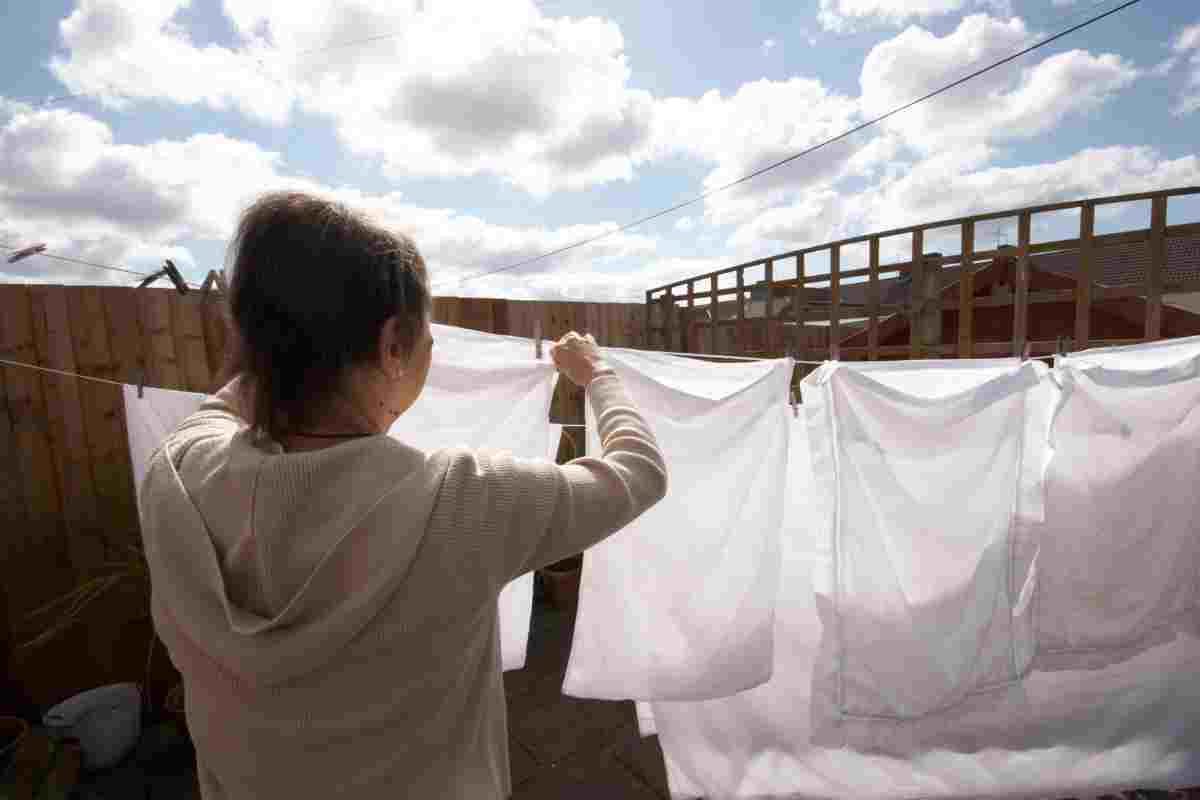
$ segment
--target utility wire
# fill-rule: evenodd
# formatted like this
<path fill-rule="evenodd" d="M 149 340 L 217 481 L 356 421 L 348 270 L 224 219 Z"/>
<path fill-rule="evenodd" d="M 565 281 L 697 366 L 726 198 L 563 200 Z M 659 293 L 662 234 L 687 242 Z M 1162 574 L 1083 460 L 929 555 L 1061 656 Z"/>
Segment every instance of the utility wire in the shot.
<path fill-rule="evenodd" d="M 136 276 L 143 278 L 148 277 L 153 272 L 141 272 L 128 269 L 75 258 L 58 255 L 44 251 L 32 254 L 28 258 L 42 257 L 108 271 Z M 189 288 L 197 289 L 200 287 L 190 282 L 186 282 Z M 8 247 L 9 252 L 17 252 L 20 248 Z"/>
<path fill-rule="evenodd" d="M 1088 19 L 956 80 L 918 98 L 862 123 L 844 132 L 725 184 L 706 191 L 691 199 L 601 233 L 512 264 L 472 274 L 437 287 L 458 286 L 472 280 L 522 267 L 595 242 L 682 209 L 810 154 L 959 86 L 973 79 L 1131 6 L 1142 0 L 1128 0 L 1122 4 Z"/>

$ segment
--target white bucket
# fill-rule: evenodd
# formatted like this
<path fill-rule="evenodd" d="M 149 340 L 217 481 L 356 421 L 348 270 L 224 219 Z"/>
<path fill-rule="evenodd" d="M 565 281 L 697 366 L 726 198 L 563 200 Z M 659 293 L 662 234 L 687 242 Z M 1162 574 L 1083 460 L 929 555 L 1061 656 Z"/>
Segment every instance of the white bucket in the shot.
<path fill-rule="evenodd" d="M 140 736 L 142 702 L 140 689 L 137 683 L 123 683 L 99 687 L 76 695 L 51 709 L 43 719 L 52 736 L 77 738 L 80 742 L 83 755 L 83 766 L 87 769 L 103 769 L 114 765 L 123 759 L 136 744 Z"/>

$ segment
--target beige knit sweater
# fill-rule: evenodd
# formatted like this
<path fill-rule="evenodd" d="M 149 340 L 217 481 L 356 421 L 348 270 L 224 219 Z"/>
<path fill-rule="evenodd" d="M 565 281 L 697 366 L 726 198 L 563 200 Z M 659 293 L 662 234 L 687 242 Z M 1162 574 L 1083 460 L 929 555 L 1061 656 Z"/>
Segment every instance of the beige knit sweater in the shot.
<path fill-rule="evenodd" d="M 505 798 L 511 793 L 497 614 L 498 592 L 513 577 L 584 550 L 620 529 L 664 496 L 667 472 L 655 439 L 615 375 L 603 374 L 589 388 L 604 454 L 559 465 L 461 449 L 425 454 L 381 434 L 315 451 L 286 453 L 275 443 L 253 440 L 227 386 L 171 434 L 151 460 L 141 493 L 142 530 L 151 572 L 153 623 L 184 679 L 187 720 L 195 745 L 204 800 L 283 798 Z"/>

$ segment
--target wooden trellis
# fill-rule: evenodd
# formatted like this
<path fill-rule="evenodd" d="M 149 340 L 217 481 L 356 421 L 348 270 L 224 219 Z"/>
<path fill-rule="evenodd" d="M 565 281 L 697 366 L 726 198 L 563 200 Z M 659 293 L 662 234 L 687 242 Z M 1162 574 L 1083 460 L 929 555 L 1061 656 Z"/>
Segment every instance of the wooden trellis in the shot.
<path fill-rule="evenodd" d="M 794 355 L 802 359 L 868 360 L 902 358 L 1016 356 L 1028 349 L 1033 356 L 1056 353 L 1060 337 L 1073 337 L 1072 349 L 1155 340 L 1164 336 L 1164 294 L 1200 292 L 1200 277 L 1166 281 L 1168 244 L 1173 240 L 1200 236 L 1200 223 L 1167 225 L 1169 199 L 1200 194 L 1200 187 L 1184 187 L 1133 194 L 1090 198 L 986 213 L 878 232 L 785 252 L 656 287 L 645 292 L 645 326 L 651 347 L 664 350 L 737 355 Z M 1096 271 L 1097 258 L 1110 247 L 1145 244 L 1150 254 L 1142 279 L 1135 285 L 1103 285 Z M 1091 319 L 1102 301 L 1134 301 L 1144 304 L 1144 323 L 1137 335 L 1118 338 L 1097 336 Z M 1031 257 L 1070 252 L 1078 259 L 1072 286 L 1031 291 Z M 1103 235 L 1095 234 L 1096 209 L 1118 204 L 1147 201 L 1150 205 L 1149 225 L 1141 229 Z M 1079 210 L 1079 236 L 1065 240 L 1034 242 L 1031 235 L 1038 215 Z M 1030 309 L 1045 303 L 1074 303 L 1073 319 L 1052 338 L 1034 338 Z M 1012 261 L 1012 291 L 1000 296 L 977 296 L 977 277 L 999 258 Z M 1011 306 L 1011 335 L 1001 340 L 978 338 L 975 328 L 983 309 Z M 978 223 L 1010 219 L 1016 222 L 1016 246 L 978 249 Z M 905 276 L 910 288 L 905 302 L 881 303 L 880 275 L 889 273 Z M 927 252 L 928 233 L 947 228 L 958 228 L 959 252 L 951 255 Z M 908 344 L 880 344 L 881 322 L 897 315 L 908 323 Z M 881 265 L 881 243 L 893 237 L 910 237 L 911 249 L 908 259 Z M 847 267 L 845 254 L 849 245 L 867 244 L 867 264 Z M 848 322 L 865 318 L 863 344 L 845 344 Z M 749 318 L 745 302 L 757 292 L 766 298 L 761 315 Z M 847 285 L 866 281 L 865 301 L 847 302 Z M 761 346 L 751 346 L 745 330 L 752 325 L 763 329 Z M 943 336 L 943 314 L 954 310 L 957 330 Z M 785 320 L 777 318 L 775 299 L 791 297 Z M 813 270 L 813 255 L 827 254 L 829 271 Z M 746 284 L 747 270 L 763 270 L 763 281 L 756 286 Z M 795 260 L 795 277 L 779 278 L 781 264 Z M 709 286 L 705 305 L 698 305 L 697 284 Z M 957 297 L 945 292 L 957 281 Z M 823 301 L 811 295 L 826 288 Z M 734 306 L 728 314 L 721 313 L 724 305 Z"/>

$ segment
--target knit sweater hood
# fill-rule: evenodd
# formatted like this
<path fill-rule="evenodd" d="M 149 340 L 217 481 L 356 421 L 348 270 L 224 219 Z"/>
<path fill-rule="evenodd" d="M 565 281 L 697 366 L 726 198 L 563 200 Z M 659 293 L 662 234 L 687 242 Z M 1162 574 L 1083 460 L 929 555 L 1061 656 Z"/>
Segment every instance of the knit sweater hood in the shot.
<path fill-rule="evenodd" d="M 153 575 L 152 604 L 156 625 L 170 624 L 228 677 L 248 690 L 279 687 L 329 665 L 381 610 L 419 552 L 446 467 L 429 461 L 446 457 L 426 454 L 385 436 L 373 436 L 314 451 L 285 453 L 280 446 L 214 414 L 200 435 L 175 432 L 152 457 L 143 486 L 141 510 L 147 555 Z M 203 410 L 190 423 L 204 424 Z M 386 513 L 387 525 L 371 518 Z M 396 513 L 395 500 L 403 503 L 403 513 Z"/>

